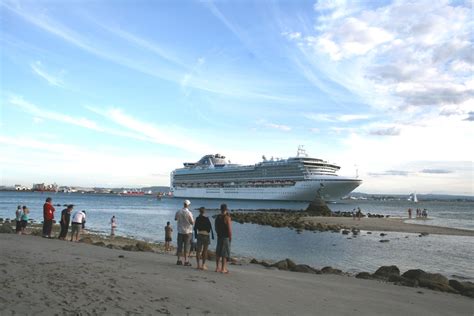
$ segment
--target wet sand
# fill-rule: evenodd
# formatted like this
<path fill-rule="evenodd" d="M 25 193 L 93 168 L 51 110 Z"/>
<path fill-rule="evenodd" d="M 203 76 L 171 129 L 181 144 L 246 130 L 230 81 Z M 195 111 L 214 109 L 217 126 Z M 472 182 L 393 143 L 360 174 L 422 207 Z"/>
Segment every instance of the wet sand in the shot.
<path fill-rule="evenodd" d="M 33 236 L 20 236 L 12 234 L 0 234 L 0 314 L 71 315 L 134 315 L 170 314 L 177 315 L 339 315 L 471 315 L 474 310 L 474 300 L 463 296 L 416 288 L 403 287 L 371 280 L 363 280 L 339 275 L 312 275 L 268 269 L 256 265 L 230 266 L 231 274 L 226 275 L 175 265 L 175 257 L 151 252 L 132 252 L 58 240 L 50 240 Z M 214 262 L 209 262 L 210 271 L 214 268 Z"/>
<path fill-rule="evenodd" d="M 353 227 L 361 230 L 372 231 L 384 231 L 414 233 L 424 233 L 444 235 L 469 236 L 474 236 L 474 230 L 467 230 L 418 224 L 404 223 L 408 219 L 396 218 L 361 218 L 361 220 L 353 220 L 352 218 L 342 217 L 303 217 L 302 221 L 307 222 L 311 222 L 315 224 L 319 223 L 329 225 L 340 225 L 351 228 Z"/>

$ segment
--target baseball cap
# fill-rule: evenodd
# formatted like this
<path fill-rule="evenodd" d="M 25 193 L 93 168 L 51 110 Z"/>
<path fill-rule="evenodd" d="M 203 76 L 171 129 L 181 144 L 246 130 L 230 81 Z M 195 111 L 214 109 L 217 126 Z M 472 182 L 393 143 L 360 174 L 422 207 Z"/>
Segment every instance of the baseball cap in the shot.
<path fill-rule="evenodd" d="M 192 203 L 188 200 L 184 200 L 184 204 L 188 206 Z"/>

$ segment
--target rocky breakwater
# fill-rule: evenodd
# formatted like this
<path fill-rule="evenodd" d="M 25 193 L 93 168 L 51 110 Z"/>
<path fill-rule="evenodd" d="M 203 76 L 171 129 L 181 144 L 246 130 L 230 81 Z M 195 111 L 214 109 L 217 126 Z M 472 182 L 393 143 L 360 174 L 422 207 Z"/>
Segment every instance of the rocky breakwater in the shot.
<path fill-rule="evenodd" d="M 439 273 L 429 273 L 419 269 L 415 269 L 409 270 L 402 274 L 401 275 L 398 267 L 393 265 L 394 266 L 383 266 L 376 270 L 373 274 L 366 272 L 359 273 L 354 277 L 361 279 L 367 279 L 384 281 L 393 283 L 397 285 L 415 287 L 427 288 L 436 291 L 458 294 L 474 298 L 474 283 L 468 281 L 464 282 L 452 279 L 451 280 Z"/>
<path fill-rule="evenodd" d="M 231 215 L 232 220 L 241 224 L 248 223 L 277 227 L 287 227 L 295 230 L 300 233 L 304 230 L 313 231 L 327 231 L 338 232 L 342 229 L 349 229 L 345 225 L 333 224 L 332 225 L 320 223 L 315 223 L 304 221 L 303 218 L 312 215 L 307 212 L 297 211 L 276 212 L 270 211 L 259 211 L 257 212 L 232 212 Z"/>
<path fill-rule="evenodd" d="M 456 294 L 460 294 L 469 297 L 474 298 L 474 283 L 466 281 L 462 282 L 454 279 L 450 279 L 438 273 L 429 273 L 419 269 L 415 269 L 409 270 L 402 274 L 397 266 L 392 265 L 390 266 L 381 266 L 372 274 L 368 272 L 361 272 L 354 276 L 360 279 L 375 280 L 392 283 L 396 285 L 412 287 L 426 288 L 431 290 Z M 271 268 L 286 271 L 313 274 L 331 274 L 351 276 L 351 274 L 329 266 L 319 269 L 303 264 L 297 264 L 289 258 L 273 263 L 271 263 L 264 260 L 260 261 L 256 259 L 252 259 L 249 263 L 261 265 L 267 268 Z"/>

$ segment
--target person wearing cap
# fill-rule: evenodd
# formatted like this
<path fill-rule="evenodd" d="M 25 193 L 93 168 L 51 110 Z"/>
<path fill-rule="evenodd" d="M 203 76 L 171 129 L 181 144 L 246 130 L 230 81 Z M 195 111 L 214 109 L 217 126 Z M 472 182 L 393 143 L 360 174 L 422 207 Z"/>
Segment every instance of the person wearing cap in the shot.
<path fill-rule="evenodd" d="M 227 266 L 227 262 L 230 257 L 230 248 L 232 237 L 232 224 L 230 215 L 228 213 L 227 205 L 223 203 L 220 207 L 221 213 L 216 217 L 215 222 L 215 229 L 218 237 L 216 249 L 216 272 L 229 273 Z M 221 263 L 221 265 L 218 264 Z"/>
<path fill-rule="evenodd" d="M 45 202 L 43 206 L 43 218 L 44 216 L 43 225 L 43 237 L 47 238 L 51 238 L 52 226 L 53 225 L 54 215 L 55 209 L 52 203 L 52 198 L 48 197 Z"/>
<path fill-rule="evenodd" d="M 73 215 L 72 220 L 72 226 L 71 237 L 70 241 L 74 241 L 74 234 L 76 243 L 79 239 L 79 234 L 85 223 L 86 217 L 86 213 L 83 209 L 82 211 L 78 211 Z"/>
<path fill-rule="evenodd" d="M 205 207 L 200 207 L 199 210 L 200 215 L 196 219 L 194 227 L 194 235 L 196 236 L 197 242 L 196 256 L 197 262 L 197 269 L 208 270 L 205 264 L 207 257 L 207 253 L 208 247 L 210 243 L 210 236 L 211 234 L 214 241 L 214 234 L 211 223 L 208 217 L 204 215 L 206 210 L 205 211 Z M 200 260 L 202 259 L 202 265 Z"/>
<path fill-rule="evenodd" d="M 67 234 L 69 227 L 70 219 L 72 210 L 73 210 L 74 205 L 70 204 L 71 205 L 68 205 L 66 209 L 62 210 L 61 214 L 61 218 L 60 223 L 61 228 L 59 236 L 59 239 L 64 240 L 66 239 Z"/>
<path fill-rule="evenodd" d="M 177 222 L 178 237 L 177 240 L 177 265 L 183 265 L 183 262 L 181 261 L 181 257 L 184 257 L 184 266 L 191 266 L 191 264 L 188 260 L 188 250 L 190 239 L 190 234 L 192 234 L 194 221 L 192 213 L 190 212 L 188 208 L 191 204 L 190 200 L 185 200 L 183 204 L 183 208 L 175 213 L 175 219 Z"/>

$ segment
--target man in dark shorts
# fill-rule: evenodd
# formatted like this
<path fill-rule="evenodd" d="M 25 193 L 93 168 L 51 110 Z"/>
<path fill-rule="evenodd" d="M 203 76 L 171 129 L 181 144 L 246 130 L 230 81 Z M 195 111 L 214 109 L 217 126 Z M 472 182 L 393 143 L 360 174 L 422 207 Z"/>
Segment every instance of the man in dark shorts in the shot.
<path fill-rule="evenodd" d="M 215 222 L 215 229 L 218 237 L 216 251 L 216 272 L 229 273 L 227 266 L 227 262 L 230 257 L 230 248 L 232 237 L 232 224 L 230 215 L 228 213 L 227 205 L 223 203 L 220 207 L 221 213 L 216 217 Z M 221 263 L 221 265 L 218 264 Z"/>
<path fill-rule="evenodd" d="M 171 226 L 169 221 L 168 221 L 166 226 L 165 227 L 165 251 L 167 251 L 171 250 L 170 242 L 172 241 L 172 234 L 173 230 Z"/>
<path fill-rule="evenodd" d="M 20 205 L 18 205 L 15 213 L 16 231 L 17 234 L 21 234 L 21 224 L 22 210 L 22 206 Z"/>
<path fill-rule="evenodd" d="M 200 206 L 199 211 L 200 215 L 196 218 L 194 228 L 194 233 L 196 237 L 197 241 L 196 257 L 197 261 L 197 269 L 207 270 L 207 266 L 205 264 L 207 257 L 207 253 L 208 247 L 210 243 L 210 233 L 212 236 L 213 241 L 214 239 L 214 235 L 211 223 L 208 217 L 204 215 L 205 213 L 205 208 Z M 202 259 L 202 265 L 200 260 Z"/>
<path fill-rule="evenodd" d="M 45 202 L 43 206 L 43 215 L 44 219 L 43 224 L 43 237 L 47 238 L 51 238 L 51 234 L 54 217 L 55 208 L 54 207 L 52 203 L 52 198 L 48 197 Z"/>
<path fill-rule="evenodd" d="M 73 205 L 71 204 L 72 205 L 68 205 L 66 209 L 62 210 L 61 215 L 61 222 L 60 220 L 61 229 L 59 237 L 59 239 L 64 240 L 66 239 L 67 234 L 69 227 L 71 213 L 73 210 Z"/>

